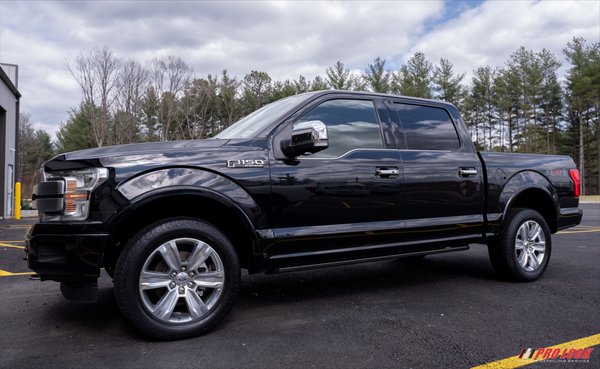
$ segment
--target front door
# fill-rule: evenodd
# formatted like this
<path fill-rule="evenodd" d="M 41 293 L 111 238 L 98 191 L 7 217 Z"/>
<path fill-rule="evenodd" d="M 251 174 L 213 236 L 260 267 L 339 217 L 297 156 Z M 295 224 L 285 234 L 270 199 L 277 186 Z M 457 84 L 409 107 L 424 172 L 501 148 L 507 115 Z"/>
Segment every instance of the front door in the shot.
<path fill-rule="evenodd" d="M 373 100 L 366 97 L 362 99 L 333 99 L 322 102 L 299 118 L 294 123 L 319 120 L 327 125 L 329 137 L 329 148 L 315 154 L 301 156 L 293 163 L 277 160 L 271 164 L 272 200 L 273 205 L 272 214 L 273 230 L 276 242 L 266 248 L 265 253 L 268 258 L 284 259 L 321 258 L 326 261 L 335 258 L 342 259 L 367 250 L 370 245 L 380 244 L 394 237 L 389 233 L 400 229 L 402 225 L 398 221 L 397 210 L 400 205 L 402 176 L 398 151 L 388 146 L 383 140 L 384 132 Z"/>

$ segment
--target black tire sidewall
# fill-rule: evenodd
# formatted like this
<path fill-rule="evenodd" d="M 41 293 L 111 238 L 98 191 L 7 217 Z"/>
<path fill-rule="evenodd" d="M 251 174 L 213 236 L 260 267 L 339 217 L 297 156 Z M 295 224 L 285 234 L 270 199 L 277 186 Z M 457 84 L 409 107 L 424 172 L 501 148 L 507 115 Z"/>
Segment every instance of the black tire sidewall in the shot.
<path fill-rule="evenodd" d="M 498 267 L 511 279 L 523 282 L 534 281 L 541 277 L 548 266 L 551 254 L 551 234 L 548 226 L 544 218 L 537 211 L 530 209 L 522 209 L 518 208 L 509 210 L 506 217 L 505 226 L 500 239 L 499 245 L 496 245 L 496 255 L 492 262 L 502 264 Z M 544 235 L 545 241 L 545 251 L 544 258 L 540 266 L 534 271 L 526 271 L 518 262 L 515 250 L 517 233 L 522 224 L 531 220 L 539 224 Z"/>
<path fill-rule="evenodd" d="M 114 283 L 116 300 L 125 318 L 141 333 L 152 338 L 163 340 L 178 339 L 196 336 L 204 333 L 215 327 L 225 316 L 230 310 L 239 288 L 240 272 L 239 261 L 233 247 L 227 238 L 215 227 L 205 222 L 187 218 L 174 218 L 155 223 L 145 228 L 133 237 L 120 256 L 116 265 Z M 223 263 L 225 278 L 225 282 L 222 293 L 217 303 L 206 316 L 195 322 L 179 324 L 171 324 L 158 320 L 144 307 L 139 294 L 139 275 L 146 260 L 157 247 L 172 239 L 186 237 L 195 238 L 207 243 L 216 251 Z"/>

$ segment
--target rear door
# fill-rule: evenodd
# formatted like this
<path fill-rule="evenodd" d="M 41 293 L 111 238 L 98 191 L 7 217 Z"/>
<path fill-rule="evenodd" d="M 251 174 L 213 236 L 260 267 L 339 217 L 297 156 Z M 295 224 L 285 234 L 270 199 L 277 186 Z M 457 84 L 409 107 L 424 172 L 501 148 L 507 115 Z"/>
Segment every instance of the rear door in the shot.
<path fill-rule="evenodd" d="M 482 170 L 477 153 L 473 150 L 472 145 L 461 142 L 457 129 L 457 125 L 444 105 L 436 106 L 422 105 L 395 100 L 391 105 L 396 123 L 400 129 L 396 131 L 401 147 L 402 170 L 404 174 L 402 218 L 406 225 L 405 241 L 433 242 L 441 246 L 444 242 L 452 244 L 465 244 L 481 236 L 483 227 L 483 209 Z"/>

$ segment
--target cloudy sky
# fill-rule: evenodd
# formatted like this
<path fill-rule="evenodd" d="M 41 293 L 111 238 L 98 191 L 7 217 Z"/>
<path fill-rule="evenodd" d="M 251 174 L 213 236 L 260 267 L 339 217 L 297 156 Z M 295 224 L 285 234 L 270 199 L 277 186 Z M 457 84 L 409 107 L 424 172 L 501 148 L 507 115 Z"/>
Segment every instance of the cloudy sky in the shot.
<path fill-rule="evenodd" d="M 501 66 L 520 45 L 536 51 L 546 48 L 562 59 L 561 51 L 573 37 L 584 37 L 589 43 L 600 42 L 600 1 L 390 1 L 380 2 L 340 1 L 330 2 L 284 1 L 257 2 L 243 1 L 87 1 L 0 1 L 0 62 L 19 65 L 19 89 L 22 94 L 21 110 L 31 114 L 38 128 L 54 132 L 60 122 L 66 121 L 69 109 L 78 105 L 81 98 L 78 86 L 65 68 L 65 62 L 74 58 L 80 51 L 106 46 L 120 57 L 147 61 L 155 57 L 171 55 L 180 57 L 201 77 L 228 69 L 231 75 L 241 77 L 252 70 L 264 71 L 277 80 L 297 78 L 301 74 L 310 79 L 325 73 L 325 68 L 340 60 L 352 69 L 363 70 L 376 56 L 385 59 L 391 67 L 397 68 L 418 50 L 436 63 L 443 57 L 454 63 L 456 73 L 469 73 L 481 65 Z"/>

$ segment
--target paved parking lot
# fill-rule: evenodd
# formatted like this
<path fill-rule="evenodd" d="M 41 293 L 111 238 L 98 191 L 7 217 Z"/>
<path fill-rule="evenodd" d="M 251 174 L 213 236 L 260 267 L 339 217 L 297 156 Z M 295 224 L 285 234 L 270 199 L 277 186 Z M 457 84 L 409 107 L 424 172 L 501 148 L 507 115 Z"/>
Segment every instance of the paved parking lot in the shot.
<path fill-rule="evenodd" d="M 499 281 L 492 270 L 485 247 L 475 245 L 469 251 L 427 257 L 421 262 L 389 261 L 277 275 L 244 276 L 240 295 L 231 313 L 215 331 L 202 337 L 176 342 L 154 342 L 143 339 L 127 326 L 120 315 L 112 293 L 112 282 L 106 274 L 100 280 L 100 301 L 95 305 L 70 304 L 61 297 L 58 283 L 30 280 L 23 256 L 23 235 L 32 220 L 0 221 L 0 368 L 371 368 L 468 368 L 519 355 L 524 348 L 541 348 L 590 337 L 600 333 L 600 204 L 585 204 L 583 225 L 554 235 L 552 259 L 544 277 L 535 283 L 516 284 Z M 588 362 L 537 362 L 528 368 L 600 368 L 600 346 L 596 346 Z"/>

